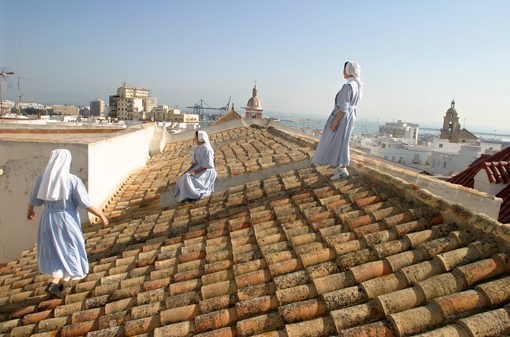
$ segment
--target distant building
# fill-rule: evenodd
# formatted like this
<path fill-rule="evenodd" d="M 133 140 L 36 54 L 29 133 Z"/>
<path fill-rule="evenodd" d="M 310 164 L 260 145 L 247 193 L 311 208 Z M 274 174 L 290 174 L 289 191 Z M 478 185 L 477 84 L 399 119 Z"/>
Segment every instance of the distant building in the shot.
<path fill-rule="evenodd" d="M 253 88 L 252 92 L 252 96 L 249 100 L 248 99 L 247 106 L 242 109 L 245 109 L 245 117 L 248 118 L 257 118 L 261 119 L 263 111 L 262 107 L 261 102 L 258 96 L 258 91 L 255 84 Z"/>
<path fill-rule="evenodd" d="M 179 109 L 173 109 L 166 105 L 160 105 L 152 109 L 151 114 L 152 118 L 156 121 L 165 122 L 188 123 L 199 123 L 199 114 L 182 113 Z"/>
<path fill-rule="evenodd" d="M 443 128 L 441 129 L 441 133 L 440 138 L 444 139 L 448 139 L 452 143 L 478 143 L 478 138 L 473 134 L 466 129 L 461 127 L 459 120 L 458 114 L 455 108 L 455 101 L 452 99 L 451 106 L 447 111 L 443 119 Z"/>
<path fill-rule="evenodd" d="M 472 162 L 481 155 L 488 154 L 501 150 L 501 145 L 492 143 L 482 143 L 478 144 L 468 143 L 452 143 L 448 140 L 435 137 L 429 142 L 418 145 L 410 144 L 406 143 L 399 139 L 395 139 L 387 136 L 378 136 L 374 138 L 365 136 L 355 138 L 353 144 L 355 144 L 369 154 L 394 162 L 408 166 L 428 173 L 432 175 L 449 176 L 454 174 L 463 170 Z"/>
<path fill-rule="evenodd" d="M 118 88 L 116 95 L 109 96 L 110 115 L 123 120 L 139 120 L 148 118 L 148 113 L 151 112 L 153 108 L 157 106 L 157 102 L 156 98 L 152 97 L 149 89 L 127 86 L 124 82 L 121 87 Z"/>
<path fill-rule="evenodd" d="M 55 114 L 64 115 L 78 115 L 80 110 L 80 108 L 76 106 L 72 105 L 53 105 L 52 107 L 53 111 Z"/>
<path fill-rule="evenodd" d="M 80 109 L 79 114 L 80 116 L 85 117 L 86 117 L 86 118 L 91 116 L 91 112 L 89 108 L 90 107 L 84 107 Z"/>
<path fill-rule="evenodd" d="M 13 102 L 7 100 L 3 100 L 1 101 L 0 102 L 0 115 L 2 115 L 10 113 L 11 108 L 14 106 Z"/>
<path fill-rule="evenodd" d="M 412 144 L 417 144 L 418 142 L 419 125 L 411 123 L 404 123 L 400 120 L 397 122 L 388 122 L 384 125 L 379 127 L 379 134 L 381 135 L 388 136 L 394 138 L 402 139 L 405 143 Z"/>
<path fill-rule="evenodd" d="M 93 101 L 90 101 L 89 107 L 90 109 L 90 114 L 94 116 L 104 116 L 105 112 L 105 103 L 104 101 L 100 99 L 97 99 Z"/>

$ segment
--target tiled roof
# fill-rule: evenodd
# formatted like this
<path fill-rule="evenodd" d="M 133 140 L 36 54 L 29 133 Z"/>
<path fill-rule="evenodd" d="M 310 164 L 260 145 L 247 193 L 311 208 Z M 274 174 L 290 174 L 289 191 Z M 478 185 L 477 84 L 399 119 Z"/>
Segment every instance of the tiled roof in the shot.
<path fill-rule="evenodd" d="M 212 123 L 212 125 L 216 125 L 222 123 L 232 120 L 238 119 L 242 119 L 242 116 L 235 111 L 234 110 L 230 110 L 221 116 L 216 120 Z"/>
<path fill-rule="evenodd" d="M 496 196 L 503 199 L 503 203 L 501 205 L 500 211 L 499 215 L 498 220 L 503 223 L 510 223 L 510 185 L 509 185 L 499 192 Z"/>
<path fill-rule="evenodd" d="M 130 177 L 108 207 L 113 222 L 105 229 L 90 228 L 85 234 L 91 272 L 83 281 L 71 283 L 64 300 L 49 299 L 43 292 L 47 276 L 38 274 L 35 250 L 25 251 L 20 258 L 0 270 L 0 333 L 11 336 L 131 336 L 252 336 L 407 336 L 421 333 L 425 336 L 503 336 L 510 333 L 510 257 L 494 238 L 464 224 L 447 221 L 441 211 L 444 203 L 436 200 L 437 208 L 408 198 L 399 189 L 391 189 L 374 175 L 367 175 L 353 167 L 351 178 L 338 182 L 330 181 L 331 170 L 321 167 L 294 170 L 234 187 L 193 203 L 162 210 L 157 203 L 157 189 L 170 183 L 185 164 L 178 159 L 190 148 L 191 142 L 181 142 L 170 147 L 160 156 L 152 158 L 147 168 Z M 246 169 L 245 155 L 264 158 L 263 147 L 252 142 L 254 150 L 243 143 L 252 136 L 273 150 L 271 160 L 278 166 L 277 156 L 284 155 L 291 161 L 296 153 L 307 154 L 313 147 L 293 141 L 270 130 L 247 128 L 214 135 L 214 146 L 232 150 L 223 156 L 228 174 L 232 174 L 230 162 L 240 161 Z"/>
<path fill-rule="evenodd" d="M 450 182 L 472 188 L 474 187 L 474 178 L 478 172 L 482 169 L 486 172 L 488 179 L 490 183 L 499 183 L 506 184 L 510 183 L 510 147 L 508 147 L 493 155 L 483 155 L 477 159 L 466 169 L 448 180 Z M 503 201 L 498 219 L 501 223 L 510 223 L 510 188 L 505 188 L 496 195 L 503 199 Z"/>
<path fill-rule="evenodd" d="M 510 183 L 509 173 L 510 169 L 510 162 L 506 161 L 501 161 L 497 162 L 482 162 L 481 166 L 487 174 L 490 183 L 501 183 L 506 184 Z"/>
<path fill-rule="evenodd" d="M 483 164 L 488 163 L 494 163 L 505 162 L 508 169 L 508 161 L 510 161 L 510 147 L 508 147 L 495 154 L 491 155 L 483 155 L 475 160 L 467 169 L 459 173 L 447 181 L 455 184 L 459 184 L 464 186 L 473 188 L 474 184 L 474 177 L 482 167 Z M 490 180 L 490 174 L 494 175 L 495 174 L 490 172 L 490 168 L 487 172 Z M 506 170 L 506 173 L 503 173 L 508 179 L 508 170 Z M 500 174 L 502 173 L 497 173 L 496 172 L 496 176 Z M 496 166 L 500 166 L 497 163 Z M 496 182 L 496 180 L 490 182 Z"/>

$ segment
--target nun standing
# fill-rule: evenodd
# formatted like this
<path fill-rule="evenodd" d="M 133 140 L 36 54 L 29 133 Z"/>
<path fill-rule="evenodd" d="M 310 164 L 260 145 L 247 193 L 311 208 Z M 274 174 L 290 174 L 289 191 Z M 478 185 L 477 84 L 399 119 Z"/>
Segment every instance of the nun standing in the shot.
<path fill-rule="evenodd" d="M 45 206 L 39 222 L 37 252 L 40 273 L 49 274 L 53 277 L 45 290 L 50 294 L 62 299 L 63 285 L 60 281 L 77 280 L 84 278 L 89 271 L 88 262 L 78 209 L 82 207 L 98 217 L 104 226 L 108 226 L 108 221 L 102 212 L 90 204 L 89 197 L 82 181 L 77 176 L 70 174 L 71 154 L 67 149 L 58 149 L 51 152 L 50 159 L 42 176 L 37 177 L 34 189 L 30 196 L 27 214 L 27 220 L 35 220 L 34 206 Z"/>
<path fill-rule="evenodd" d="M 217 175 L 214 163 L 214 151 L 210 145 L 208 136 L 205 131 L 196 131 L 194 139 L 194 143 L 197 145 L 192 156 L 190 168 L 182 175 L 178 179 L 176 183 L 175 196 L 177 202 L 188 202 L 192 200 L 196 200 L 209 195 L 214 191 L 214 183 Z"/>
<path fill-rule="evenodd" d="M 362 84 L 360 76 L 361 67 L 356 61 L 349 61 L 344 64 L 343 75 L 347 81 L 336 95 L 334 108 L 326 123 L 323 133 L 315 152 L 312 162 L 318 165 L 330 165 L 336 167 L 332 180 L 338 180 L 350 176 L 347 167 L 350 163 L 349 142 L 357 117 L 357 106 L 362 94 Z"/>

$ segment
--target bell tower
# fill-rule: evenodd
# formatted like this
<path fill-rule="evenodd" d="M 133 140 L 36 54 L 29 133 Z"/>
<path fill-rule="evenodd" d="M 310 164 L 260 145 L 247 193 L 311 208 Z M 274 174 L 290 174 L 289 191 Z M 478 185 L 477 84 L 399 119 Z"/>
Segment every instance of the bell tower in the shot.
<path fill-rule="evenodd" d="M 453 140 L 456 138 L 455 135 L 458 134 L 461 128 L 459 121 L 459 117 L 455 108 L 455 101 L 452 99 L 451 106 L 447 111 L 443 119 L 443 127 L 441 130 L 441 134 L 440 138 L 445 139 Z"/>

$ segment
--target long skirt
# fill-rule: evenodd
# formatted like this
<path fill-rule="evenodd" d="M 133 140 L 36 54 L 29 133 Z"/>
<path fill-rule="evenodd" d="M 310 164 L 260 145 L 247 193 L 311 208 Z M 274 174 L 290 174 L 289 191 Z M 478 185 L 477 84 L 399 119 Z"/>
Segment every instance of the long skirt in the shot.
<path fill-rule="evenodd" d="M 312 162 L 318 165 L 348 166 L 350 162 L 349 142 L 356 120 L 356 111 L 352 110 L 347 112 L 341 119 L 336 131 L 334 133 L 330 128 L 336 114 L 332 113 L 329 117 L 324 128 L 324 130 L 314 155 Z"/>

